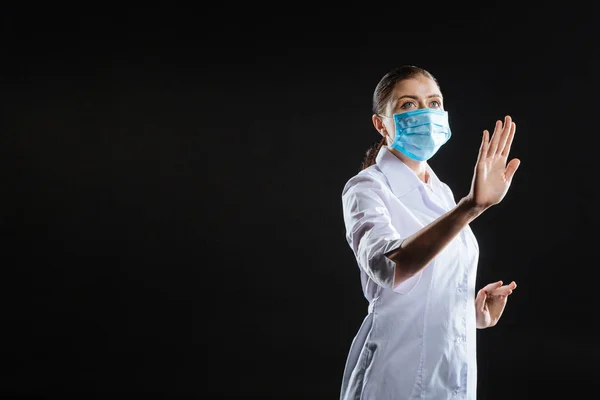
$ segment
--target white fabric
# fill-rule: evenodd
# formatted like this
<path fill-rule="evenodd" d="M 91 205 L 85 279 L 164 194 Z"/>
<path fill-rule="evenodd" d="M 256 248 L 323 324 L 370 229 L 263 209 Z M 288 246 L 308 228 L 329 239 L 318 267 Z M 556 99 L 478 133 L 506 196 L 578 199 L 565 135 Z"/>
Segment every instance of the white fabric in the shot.
<path fill-rule="evenodd" d="M 360 272 L 363 293 L 369 302 L 367 314 L 351 345 L 344 370 L 340 399 L 383 400 L 419 399 L 423 400 L 476 399 L 476 349 L 475 292 L 476 274 L 479 251 L 475 237 L 468 225 L 423 271 L 393 288 L 395 265 L 383 254 L 400 246 L 402 241 L 456 205 L 453 195 L 449 187 L 439 180 L 428 164 L 430 179 L 426 185 L 384 145 L 377 155 L 376 163 L 348 180 L 342 192 L 342 202 L 347 241 L 355 255 Z"/>

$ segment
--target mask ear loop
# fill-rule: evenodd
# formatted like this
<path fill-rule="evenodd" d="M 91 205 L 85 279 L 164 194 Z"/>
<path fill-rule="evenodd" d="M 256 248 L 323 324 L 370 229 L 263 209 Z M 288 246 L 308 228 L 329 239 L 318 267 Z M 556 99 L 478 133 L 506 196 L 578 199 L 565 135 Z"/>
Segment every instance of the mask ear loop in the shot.
<path fill-rule="evenodd" d="M 379 116 L 383 118 L 392 118 L 393 120 L 393 117 L 386 116 L 381 114 L 376 114 Z M 385 137 L 388 135 L 386 135 L 386 131 L 384 128 L 383 130 L 379 132 Z"/>
<path fill-rule="evenodd" d="M 386 140 L 386 145 L 389 145 L 387 138 L 388 138 L 388 136 L 393 143 L 393 137 L 392 139 L 391 135 L 388 135 L 386 130 L 384 129 L 379 133 L 382 134 Z M 395 117 L 391 117 L 384 115 L 380 114 L 376 114 L 379 116 L 383 118 L 393 119 Z"/>

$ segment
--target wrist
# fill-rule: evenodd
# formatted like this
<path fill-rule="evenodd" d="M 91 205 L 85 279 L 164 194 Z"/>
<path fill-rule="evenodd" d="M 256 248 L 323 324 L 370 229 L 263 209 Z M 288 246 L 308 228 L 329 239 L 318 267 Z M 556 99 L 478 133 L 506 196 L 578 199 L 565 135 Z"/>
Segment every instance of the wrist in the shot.
<path fill-rule="evenodd" d="M 465 196 L 467 197 L 462 198 L 456 206 L 471 220 L 475 219 L 485 211 L 486 207 L 476 204 L 469 196 Z"/>

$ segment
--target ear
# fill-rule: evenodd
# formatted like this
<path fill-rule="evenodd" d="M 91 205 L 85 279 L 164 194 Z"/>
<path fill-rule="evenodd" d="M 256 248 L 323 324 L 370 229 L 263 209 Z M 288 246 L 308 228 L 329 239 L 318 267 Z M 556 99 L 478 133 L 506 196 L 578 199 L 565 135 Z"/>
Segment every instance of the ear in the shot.
<path fill-rule="evenodd" d="M 387 136 L 386 132 L 386 128 L 383 122 L 383 118 L 377 114 L 373 114 L 372 117 L 372 121 L 375 128 L 383 137 Z"/>

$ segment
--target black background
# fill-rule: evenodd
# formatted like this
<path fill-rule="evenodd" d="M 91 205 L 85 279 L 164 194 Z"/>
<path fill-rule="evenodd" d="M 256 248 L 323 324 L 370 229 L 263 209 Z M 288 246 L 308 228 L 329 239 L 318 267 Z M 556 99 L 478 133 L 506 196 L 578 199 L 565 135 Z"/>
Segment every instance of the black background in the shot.
<path fill-rule="evenodd" d="M 478 286 L 501 279 L 519 284 L 498 326 L 478 333 L 479 399 L 578 398 L 597 383 L 595 361 L 600 354 L 594 329 L 597 309 L 597 172 L 598 58 L 596 9 L 570 2 L 557 5 L 497 3 L 470 5 L 422 3 L 375 3 L 364 5 L 192 5 L 186 8 L 142 7 L 6 6 L 2 12 L 3 205 L 3 302 L 1 398 L 38 399 L 60 398 L 97 399 L 133 398 L 337 399 L 346 353 L 367 310 L 355 261 L 345 240 L 340 197 L 344 182 L 357 172 L 365 150 L 380 138 L 371 123 L 371 95 L 377 82 L 389 69 L 406 63 L 422 66 L 438 77 L 454 136 L 429 163 L 460 199 L 468 191 L 482 131 L 509 113 L 518 125 L 511 153 L 522 161 L 506 199 L 471 224 L 481 246 Z"/>

